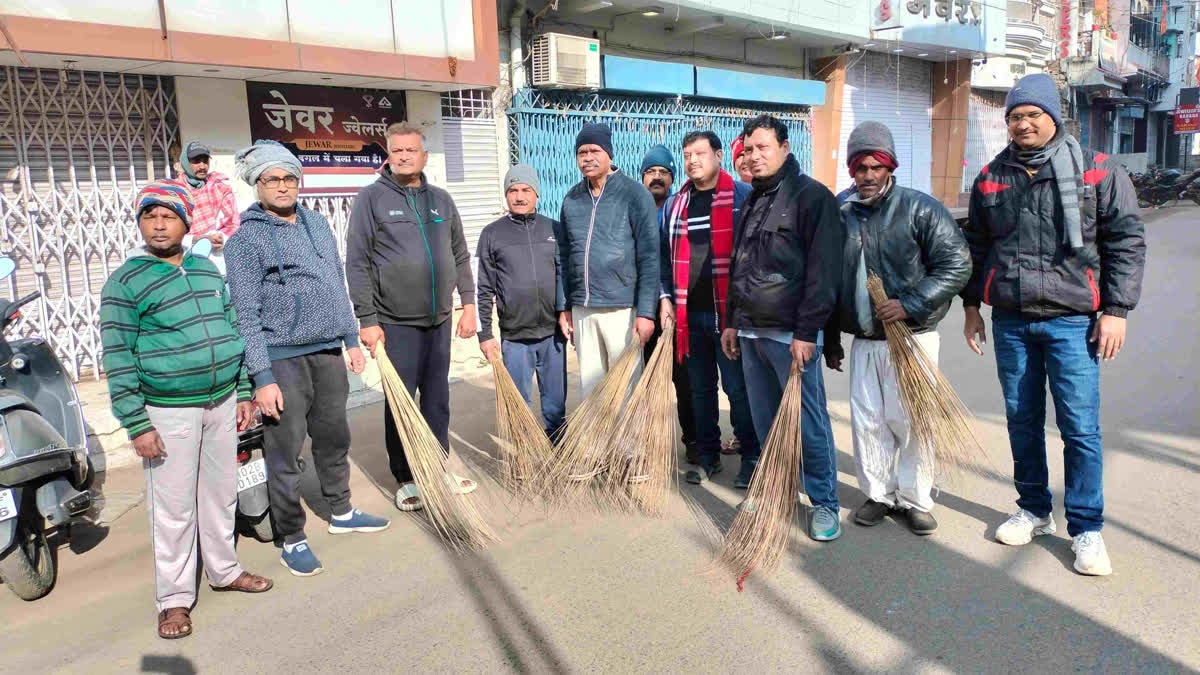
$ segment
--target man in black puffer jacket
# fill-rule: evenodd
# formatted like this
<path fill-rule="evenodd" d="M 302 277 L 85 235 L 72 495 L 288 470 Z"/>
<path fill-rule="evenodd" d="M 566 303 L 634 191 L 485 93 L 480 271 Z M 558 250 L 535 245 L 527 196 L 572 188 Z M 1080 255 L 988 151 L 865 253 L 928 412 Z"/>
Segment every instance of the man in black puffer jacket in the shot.
<path fill-rule="evenodd" d="M 840 209 L 847 232 L 838 309 L 825 336 L 825 356 L 831 368 L 840 370 L 844 354 L 838 339 L 838 330 L 854 335 L 850 360 L 850 402 L 856 474 L 867 500 L 855 513 L 855 523 L 866 526 L 878 525 L 892 509 L 904 510 L 911 530 L 918 534 L 930 534 L 936 529 L 931 491 L 936 469 L 929 461 L 932 448 L 922 448 L 912 432 L 912 423 L 899 397 L 899 384 L 882 324 L 904 321 L 936 365 L 940 341 L 936 326 L 948 311 L 952 299 L 965 285 L 971 274 L 971 259 L 965 238 L 947 209 L 931 195 L 897 185 L 892 173 L 898 165 L 892 134 L 885 125 L 870 120 L 859 125 L 849 136 L 846 155 L 856 188 Z M 873 307 L 866 286 L 869 273 L 878 274 L 891 299 L 881 307 Z"/>
<path fill-rule="evenodd" d="M 966 234 L 973 258 L 973 275 L 962 295 L 966 312 L 964 331 L 969 347 L 980 354 L 985 331 L 979 304 L 991 304 L 997 364 L 1005 401 L 1019 510 L 995 532 L 997 540 L 1010 545 L 1026 544 L 1033 536 L 1054 533 L 1045 444 L 1045 384 L 1048 380 L 1065 449 L 1065 511 L 1078 573 L 1107 576 L 1112 569 L 1100 531 L 1103 525 L 1102 452 L 1099 424 L 1099 359 L 1113 359 L 1124 343 L 1126 316 L 1139 300 L 1145 259 L 1144 229 L 1130 178 L 1105 155 L 1081 148 L 1062 126 L 1058 91 L 1048 74 L 1024 76 L 1009 93 L 1005 108 L 1011 144 L 980 172 L 972 189 Z"/>
<path fill-rule="evenodd" d="M 836 485 L 836 456 L 820 361 L 823 328 L 835 308 L 841 273 L 841 251 L 845 235 L 836 200 L 826 187 L 800 171 L 799 163 L 790 151 L 787 127 L 771 115 L 762 115 L 747 122 L 743 136 L 753 177 L 753 189 L 735 226 L 726 311 L 727 325 L 721 336 L 722 349 L 730 360 L 741 358 L 756 437 L 765 442 L 781 402 L 783 390 L 794 366 L 802 367 L 802 436 L 803 468 L 802 483 L 814 507 L 809 529 L 811 539 L 828 542 L 841 536 Z"/>

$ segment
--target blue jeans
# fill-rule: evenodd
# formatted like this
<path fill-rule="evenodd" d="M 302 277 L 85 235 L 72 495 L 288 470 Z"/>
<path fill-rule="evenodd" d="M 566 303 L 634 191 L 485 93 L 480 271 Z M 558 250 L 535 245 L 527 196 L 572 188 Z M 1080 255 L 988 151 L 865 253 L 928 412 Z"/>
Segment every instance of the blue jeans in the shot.
<path fill-rule="evenodd" d="M 1069 534 L 1073 536 L 1089 531 L 1099 531 L 1103 526 L 1102 451 L 1099 424 L 1099 363 L 1095 343 L 1087 342 L 1096 318 L 1091 316 L 1069 316 L 1046 320 L 1027 320 L 1018 312 L 994 310 L 992 316 L 997 367 L 1004 396 L 1009 436 L 1014 464 L 1014 483 L 1019 496 L 1016 504 L 1040 518 L 1051 514 L 1052 500 L 1049 488 L 1045 434 L 1047 381 L 1054 402 L 1056 419 L 1064 444 L 1065 506 Z"/>
<path fill-rule="evenodd" d="M 531 402 L 531 382 L 536 372 L 539 390 L 542 416 L 546 434 L 551 437 L 564 423 L 567 382 L 565 341 L 556 331 L 555 335 L 541 339 L 521 340 L 501 340 L 502 360 L 527 404 Z"/>
<path fill-rule="evenodd" d="M 691 404 L 696 426 L 696 440 L 702 466 L 711 466 L 718 461 L 721 444 L 717 385 L 719 372 L 720 383 L 730 401 L 730 416 L 735 435 L 740 441 L 743 464 L 753 468 L 759 459 L 760 445 L 754 425 L 749 403 L 744 375 L 739 364 L 727 358 L 721 348 L 716 316 L 714 312 L 688 312 L 689 353 L 685 359 L 691 393 Z"/>
<path fill-rule="evenodd" d="M 822 348 L 819 344 L 802 377 L 802 484 L 813 505 L 829 507 L 836 512 L 838 508 L 836 452 L 830 418 L 828 413 L 821 361 Z M 790 345 L 766 338 L 739 338 L 742 365 L 754 424 L 758 437 L 765 441 L 776 416 L 791 369 L 792 359 Z"/>

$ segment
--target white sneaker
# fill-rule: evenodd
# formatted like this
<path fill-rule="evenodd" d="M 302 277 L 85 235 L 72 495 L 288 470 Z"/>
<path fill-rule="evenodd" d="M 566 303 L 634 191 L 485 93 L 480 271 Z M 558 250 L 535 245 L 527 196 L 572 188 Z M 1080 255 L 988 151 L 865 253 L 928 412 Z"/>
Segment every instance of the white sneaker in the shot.
<path fill-rule="evenodd" d="M 1112 573 L 1111 563 L 1101 533 L 1096 530 L 1079 534 L 1073 538 L 1072 549 L 1076 555 L 1074 566 L 1075 570 L 1081 574 L 1095 576 L 1106 576 Z"/>
<path fill-rule="evenodd" d="M 995 537 L 997 541 L 1009 545 L 1015 546 L 1027 544 L 1036 536 L 1056 533 L 1056 527 L 1052 515 L 1042 518 L 1038 518 L 1028 511 L 1022 508 L 997 528 Z"/>

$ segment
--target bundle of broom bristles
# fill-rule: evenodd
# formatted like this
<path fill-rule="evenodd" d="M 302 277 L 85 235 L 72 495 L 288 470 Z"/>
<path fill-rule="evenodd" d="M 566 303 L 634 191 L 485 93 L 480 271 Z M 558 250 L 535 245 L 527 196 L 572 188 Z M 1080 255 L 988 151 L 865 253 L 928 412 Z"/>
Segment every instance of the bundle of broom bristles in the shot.
<path fill-rule="evenodd" d="M 940 474 L 951 476 L 974 464 L 975 459 L 986 459 L 986 454 L 974 431 L 973 416 L 938 367 L 916 340 L 910 329 L 902 320 L 884 324 L 885 333 L 899 386 L 901 402 L 911 421 L 912 428 L 928 466 L 934 466 Z M 877 307 L 888 301 L 889 297 L 880 277 L 871 272 L 867 280 L 867 289 L 873 302 Z"/>
<path fill-rule="evenodd" d="M 491 361 L 496 380 L 497 416 L 497 440 L 504 462 L 502 473 L 505 485 L 517 496 L 542 499 L 553 508 L 576 507 L 590 503 L 601 508 L 662 515 L 676 474 L 672 396 L 673 327 L 669 321 L 639 380 L 635 377 L 642 354 L 641 342 L 633 338 L 603 379 L 567 419 L 556 446 L 552 447 L 499 359 Z"/>

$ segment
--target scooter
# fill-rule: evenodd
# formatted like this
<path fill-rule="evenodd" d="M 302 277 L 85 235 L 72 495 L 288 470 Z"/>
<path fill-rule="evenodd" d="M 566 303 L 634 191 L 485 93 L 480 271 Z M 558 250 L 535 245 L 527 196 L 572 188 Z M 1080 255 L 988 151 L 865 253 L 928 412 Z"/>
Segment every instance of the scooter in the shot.
<path fill-rule="evenodd" d="M 249 428 L 239 433 L 237 449 L 238 477 L 238 488 L 235 527 L 237 532 L 249 535 L 262 542 L 272 542 L 275 538 L 270 512 L 270 505 L 266 482 L 267 478 L 263 447 L 263 429 L 260 411 L 256 410 L 253 423 Z"/>
<path fill-rule="evenodd" d="M 20 308 L 41 296 L 37 291 L 15 301 L 0 298 L 0 576 L 14 594 L 25 600 L 34 600 L 47 594 L 55 583 L 56 567 L 46 535 L 46 524 L 62 531 L 92 506 L 93 497 L 89 490 L 95 474 L 88 452 L 81 406 L 72 381 L 46 340 L 37 337 L 8 341 L 2 334 L 19 316 Z M 0 281 L 9 277 L 17 267 L 12 259 L 0 256 Z"/>

